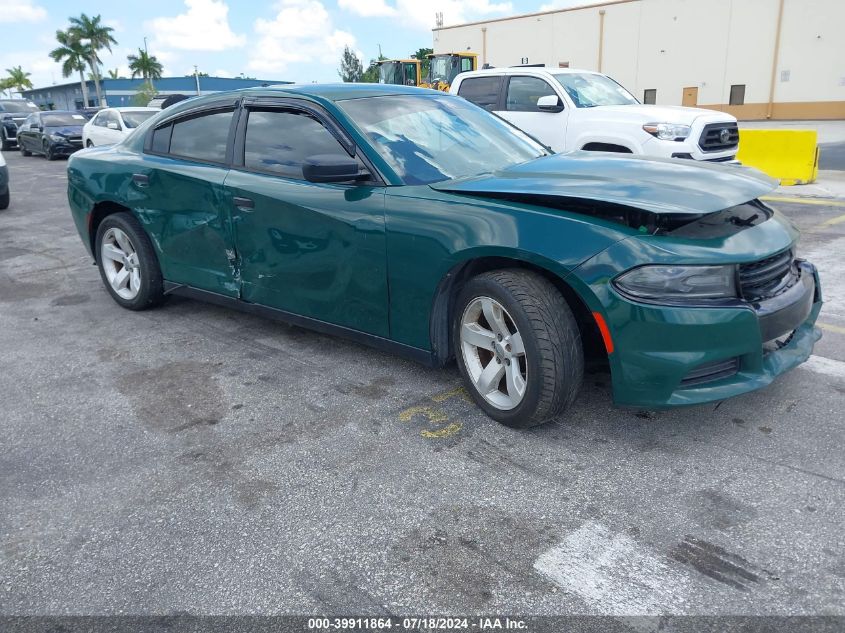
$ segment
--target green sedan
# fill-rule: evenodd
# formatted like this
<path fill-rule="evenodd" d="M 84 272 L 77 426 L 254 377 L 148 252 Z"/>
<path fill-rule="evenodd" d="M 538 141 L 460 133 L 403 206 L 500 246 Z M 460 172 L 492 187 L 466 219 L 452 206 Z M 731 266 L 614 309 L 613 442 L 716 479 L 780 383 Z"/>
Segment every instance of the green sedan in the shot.
<path fill-rule="evenodd" d="M 758 172 L 745 168 L 587 152 L 555 154 L 506 122 L 462 99 L 439 92 L 393 85 L 275 86 L 215 94 L 184 101 L 151 118 L 119 145 L 78 151 L 69 161 L 69 202 L 81 239 L 97 263 L 105 287 L 119 305 L 135 311 L 160 305 L 169 293 L 210 301 L 353 339 L 438 367 L 455 360 L 475 402 L 492 418 L 511 427 L 528 427 L 560 415 L 577 397 L 585 367 L 608 367 L 617 405 L 653 408 L 704 403 L 759 389 L 808 358 L 820 333 L 814 324 L 823 302 L 815 266 L 796 256 L 797 229 L 759 198 L 776 184 Z"/>

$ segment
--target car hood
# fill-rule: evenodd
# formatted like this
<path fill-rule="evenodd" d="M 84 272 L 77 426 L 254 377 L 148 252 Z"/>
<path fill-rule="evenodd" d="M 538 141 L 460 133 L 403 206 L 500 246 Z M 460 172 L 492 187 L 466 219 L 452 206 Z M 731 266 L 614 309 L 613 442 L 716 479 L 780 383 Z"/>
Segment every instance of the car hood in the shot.
<path fill-rule="evenodd" d="M 629 104 L 631 105 L 601 106 L 585 109 L 593 117 L 609 114 L 615 115 L 620 114 L 630 119 L 636 118 L 644 123 L 670 123 L 690 125 L 693 121 L 701 117 L 705 117 L 715 122 L 736 122 L 735 117 L 718 111 L 699 108 L 680 106 L 663 106 L 644 104 Z"/>
<path fill-rule="evenodd" d="M 81 135 L 83 126 L 79 125 L 80 126 L 49 126 L 44 128 L 45 133 L 68 137 Z"/>
<path fill-rule="evenodd" d="M 552 197 L 566 199 L 593 201 L 636 208 L 659 214 L 704 214 L 719 211 L 752 200 L 773 190 L 779 183 L 760 172 L 749 168 L 698 163 L 680 159 L 658 159 L 605 153 L 577 151 L 544 157 L 491 173 L 434 183 L 430 187 L 442 191 L 531 202 L 520 198 Z"/>

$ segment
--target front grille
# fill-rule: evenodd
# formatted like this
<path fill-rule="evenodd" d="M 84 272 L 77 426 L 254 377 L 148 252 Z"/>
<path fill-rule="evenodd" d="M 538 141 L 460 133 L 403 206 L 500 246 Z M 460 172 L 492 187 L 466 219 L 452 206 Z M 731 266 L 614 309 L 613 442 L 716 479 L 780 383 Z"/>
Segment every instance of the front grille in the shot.
<path fill-rule="evenodd" d="M 714 123 L 705 125 L 699 140 L 699 146 L 703 152 L 708 152 L 723 151 L 736 148 L 739 141 L 739 131 L 736 123 Z M 723 131 L 727 130 L 724 140 L 723 139 Z"/>
<path fill-rule="evenodd" d="M 691 370 L 681 381 L 681 387 L 687 387 L 717 380 L 731 376 L 737 373 L 739 369 L 739 359 L 735 357 L 727 360 L 711 362 L 700 365 Z"/>
<path fill-rule="evenodd" d="M 82 145 L 82 138 L 80 137 L 68 137 L 67 139 L 69 143 L 76 145 Z"/>
<path fill-rule="evenodd" d="M 739 265 L 739 281 L 741 293 L 744 299 L 753 301 L 776 295 L 791 286 L 793 282 L 793 257 L 791 249 L 755 262 Z"/>

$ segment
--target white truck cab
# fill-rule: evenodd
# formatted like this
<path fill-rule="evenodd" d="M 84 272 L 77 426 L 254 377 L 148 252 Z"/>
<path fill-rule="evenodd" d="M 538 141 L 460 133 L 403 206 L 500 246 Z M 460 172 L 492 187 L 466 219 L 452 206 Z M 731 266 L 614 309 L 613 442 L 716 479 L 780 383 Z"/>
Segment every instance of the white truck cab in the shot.
<path fill-rule="evenodd" d="M 538 67 L 509 67 L 460 73 L 450 87 L 450 91 L 504 118 L 558 152 L 577 150 L 624 152 L 649 156 L 719 162 L 734 162 L 739 140 L 737 121 L 730 115 L 716 111 L 678 106 L 643 105 L 623 87 L 608 76 L 592 71 Z"/>

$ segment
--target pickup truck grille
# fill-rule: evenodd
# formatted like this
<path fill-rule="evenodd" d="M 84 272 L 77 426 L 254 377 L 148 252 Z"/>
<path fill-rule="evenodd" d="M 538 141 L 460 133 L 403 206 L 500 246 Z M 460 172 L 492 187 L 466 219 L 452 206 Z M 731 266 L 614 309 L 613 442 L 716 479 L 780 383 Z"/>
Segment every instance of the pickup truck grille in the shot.
<path fill-rule="evenodd" d="M 752 263 L 743 264 L 739 265 L 739 277 L 740 287 L 743 298 L 753 301 L 776 295 L 791 286 L 794 282 L 792 273 L 793 255 L 791 249 L 772 256 Z"/>
<path fill-rule="evenodd" d="M 714 123 L 705 125 L 699 140 L 699 146 L 703 152 L 709 152 L 722 151 L 736 149 L 739 141 L 739 133 L 737 123 Z"/>

